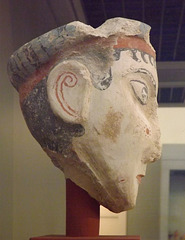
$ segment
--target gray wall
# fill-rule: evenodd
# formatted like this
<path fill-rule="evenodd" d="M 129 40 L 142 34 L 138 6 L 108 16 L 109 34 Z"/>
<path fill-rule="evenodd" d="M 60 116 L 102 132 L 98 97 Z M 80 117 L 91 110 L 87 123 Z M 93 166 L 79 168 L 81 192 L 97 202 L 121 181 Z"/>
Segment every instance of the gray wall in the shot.
<path fill-rule="evenodd" d="M 70 1 L 66 0 L 59 1 L 59 0 L 46 1 L 40 0 L 12 0 L 8 1 L 0 0 L 0 115 L 0 197 L 0 240 L 24 240 L 28 239 L 32 236 L 36 236 L 50 234 L 65 234 L 65 182 L 63 173 L 53 166 L 50 160 L 30 134 L 23 118 L 19 105 L 18 93 L 14 90 L 9 81 L 6 70 L 7 62 L 9 57 L 14 50 L 33 38 L 58 26 L 77 19 L 71 6 Z M 79 13 L 81 10 L 79 0 L 73 2 Z M 55 7 L 60 5 L 60 8 Z"/>
<path fill-rule="evenodd" d="M 10 24 L 9 6 L 8 1 L 0 0 L 0 240 L 7 240 L 12 239 L 12 217 L 13 211 L 12 206 L 13 172 L 13 150 L 12 152 L 13 144 L 13 107 L 13 90 L 8 80 L 7 81 L 6 66 L 7 60 L 12 50 L 11 39 L 11 22 Z"/>
<path fill-rule="evenodd" d="M 161 160 L 153 164 L 149 164 L 147 170 L 147 174 L 143 180 L 144 180 L 140 187 L 136 207 L 132 210 L 128 211 L 127 234 L 132 235 L 140 235 L 142 240 L 165 240 L 161 233 L 163 233 L 167 240 L 168 231 L 170 230 L 170 225 L 168 225 L 168 218 L 165 217 L 170 213 L 169 210 L 170 204 L 169 206 L 168 194 L 164 193 L 168 190 L 169 185 L 166 185 L 166 182 L 161 182 L 167 179 L 163 176 L 166 176 L 164 170 L 164 162 L 168 162 L 167 163 L 169 167 L 169 161 L 173 161 L 173 169 L 179 169 L 177 163 L 179 159 L 184 170 L 185 168 L 185 145 L 181 143 L 182 144 L 163 144 L 162 151 L 162 155 Z M 176 214 L 174 208 L 173 215 L 178 215 L 178 211 Z M 167 197 L 167 202 L 164 201 Z M 184 201 L 178 199 L 180 202 Z M 182 189 L 184 186 L 182 184 Z M 164 225 L 166 228 L 165 230 Z M 174 115 L 176 117 L 178 116 Z M 170 140 L 170 138 L 167 139 Z"/>
<path fill-rule="evenodd" d="M 128 219 L 127 226 L 127 234 L 130 235 L 140 235 L 142 240 L 159 240 L 159 229 L 160 207 L 160 161 L 157 162 L 152 164 L 149 164 L 147 169 L 147 173 L 142 182 L 140 186 L 139 191 L 136 207 L 132 210 L 128 211 L 128 216 L 127 214 Z"/>

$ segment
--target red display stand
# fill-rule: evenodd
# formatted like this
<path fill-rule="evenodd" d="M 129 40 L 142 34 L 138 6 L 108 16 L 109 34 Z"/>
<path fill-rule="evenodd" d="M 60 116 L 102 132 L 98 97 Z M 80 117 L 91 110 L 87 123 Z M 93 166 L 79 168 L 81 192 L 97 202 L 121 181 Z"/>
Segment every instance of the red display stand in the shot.
<path fill-rule="evenodd" d="M 76 185 L 71 181 L 67 179 L 66 182 L 66 236 L 58 235 L 51 235 L 47 236 L 35 237 L 30 238 L 30 240 L 140 240 L 140 236 L 99 236 L 99 232 L 100 210 L 100 206 L 98 202 L 94 199 L 89 196 L 88 193 Z"/>
<path fill-rule="evenodd" d="M 69 237 L 63 236 L 51 235 L 49 236 L 36 237 L 29 239 L 32 240 L 140 240 L 140 237 L 138 236 L 107 236 L 91 237 Z"/>

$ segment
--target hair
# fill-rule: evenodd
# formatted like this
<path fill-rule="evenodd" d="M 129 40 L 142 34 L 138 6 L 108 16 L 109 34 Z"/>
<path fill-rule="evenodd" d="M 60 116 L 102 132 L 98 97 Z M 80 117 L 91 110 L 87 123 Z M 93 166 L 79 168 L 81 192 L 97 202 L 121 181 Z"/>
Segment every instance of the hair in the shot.
<path fill-rule="evenodd" d="M 69 157 L 71 153 L 71 148 L 72 138 L 81 136 L 86 132 L 83 126 L 79 124 L 72 124 L 64 122 L 62 119 L 54 114 L 51 108 L 48 100 L 47 89 L 47 81 L 48 75 L 52 68 L 54 68 L 59 62 L 72 59 L 82 63 L 87 67 L 91 75 L 92 83 L 94 87 L 100 90 L 105 90 L 110 86 L 112 79 L 111 68 L 111 64 L 114 58 L 113 54 L 110 49 L 106 51 L 101 51 L 102 46 L 99 44 L 105 44 L 105 38 L 102 42 L 102 39 L 94 39 L 95 45 L 90 44 L 85 48 L 81 46 L 74 46 L 74 48 L 66 51 L 65 54 L 60 53 L 47 74 L 36 84 L 34 86 L 24 99 L 21 104 L 23 114 L 27 124 L 31 132 L 34 137 L 40 144 L 42 148 L 46 148 L 56 152 L 60 153 Z"/>
<path fill-rule="evenodd" d="M 135 36 L 143 40 L 152 48 L 149 42 L 149 37 L 150 27 L 146 24 L 133 20 L 121 18 L 116 18 L 108 20 L 98 28 L 95 29 L 85 24 L 76 21 L 52 30 L 38 37 L 27 43 L 14 52 L 10 58 L 8 64 L 8 73 L 11 81 L 14 87 L 18 90 L 21 84 L 23 83 L 40 68 L 44 67 L 44 65 L 53 60 L 54 61 L 59 57 L 69 52 L 77 46 L 83 45 L 83 42 L 90 45 L 92 44 L 96 45 L 98 51 L 98 45 L 101 41 L 105 43 L 99 52 L 99 57 L 105 60 L 106 56 L 110 56 L 109 51 L 110 48 L 105 42 L 113 36 L 125 35 L 126 36 Z M 108 51 L 107 55 L 105 55 L 106 51 Z M 102 50 L 105 53 L 101 54 Z M 86 48 L 84 46 L 84 51 Z"/>

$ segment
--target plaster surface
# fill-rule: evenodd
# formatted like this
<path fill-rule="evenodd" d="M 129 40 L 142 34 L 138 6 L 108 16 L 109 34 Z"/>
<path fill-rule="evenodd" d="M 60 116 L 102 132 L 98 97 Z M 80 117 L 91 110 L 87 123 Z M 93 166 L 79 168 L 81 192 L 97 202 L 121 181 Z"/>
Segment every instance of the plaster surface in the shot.
<path fill-rule="evenodd" d="M 27 43 L 12 55 L 8 65 L 10 80 L 19 93 L 21 108 L 27 124 L 31 132 L 55 165 L 64 172 L 65 176 L 84 189 L 101 204 L 114 212 L 119 212 L 133 208 L 136 202 L 138 187 L 145 174 L 147 164 L 156 161 L 160 156 L 160 133 L 157 114 L 157 91 L 158 83 L 155 60 L 155 52 L 149 41 L 149 26 L 137 21 L 119 18 L 106 21 L 103 25 L 96 29 L 79 22 L 73 22 L 53 30 Z"/>

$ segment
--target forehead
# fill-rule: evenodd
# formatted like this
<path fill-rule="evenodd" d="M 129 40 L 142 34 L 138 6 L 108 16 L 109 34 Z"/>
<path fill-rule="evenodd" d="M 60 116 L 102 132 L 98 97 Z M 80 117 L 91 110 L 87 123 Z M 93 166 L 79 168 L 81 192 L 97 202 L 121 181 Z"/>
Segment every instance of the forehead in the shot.
<path fill-rule="evenodd" d="M 152 75 L 155 80 L 157 86 L 157 77 L 155 56 L 155 51 L 149 43 L 143 39 L 135 36 L 120 36 L 122 37 L 118 37 L 116 45 L 114 45 L 114 56 L 115 64 L 113 65 L 116 65 L 118 69 L 115 70 L 121 69 L 120 70 L 122 71 L 122 75 L 126 74 L 129 72 L 137 72 L 138 69 L 146 70 L 149 74 L 153 74 Z"/>
<path fill-rule="evenodd" d="M 154 58 L 150 55 L 144 52 L 137 49 L 133 49 L 123 48 L 121 49 L 116 49 L 115 52 L 115 62 L 116 60 L 118 64 L 123 64 L 122 66 L 122 70 L 128 70 L 128 68 L 131 70 L 140 68 L 144 68 L 153 72 L 154 71 L 156 70 L 156 63 Z"/>
<path fill-rule="evenodd" d="M 145 52 L 142 51 L 138 49 L 120 48 L 122 49 L 115 49 L 115 57 L 114 72 L 121 72 L 122 76 L 123 76 L 129 73 L 142 73 L 142 72 L 149 75 L 153 83 L 157 88 L 158 82 L 156 67 L 156 63 L 154 57 Z"/>

